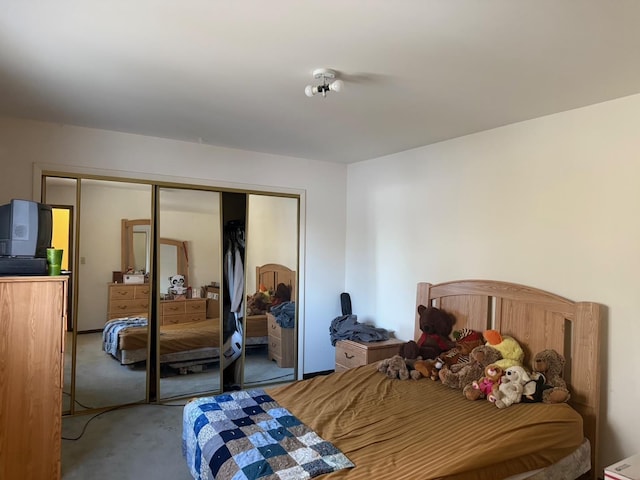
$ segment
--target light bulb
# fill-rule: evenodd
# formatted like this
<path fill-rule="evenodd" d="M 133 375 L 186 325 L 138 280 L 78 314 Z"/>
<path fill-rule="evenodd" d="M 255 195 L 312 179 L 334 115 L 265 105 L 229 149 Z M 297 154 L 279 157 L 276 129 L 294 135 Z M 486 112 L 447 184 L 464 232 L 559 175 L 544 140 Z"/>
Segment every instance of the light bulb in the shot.
<path fill-rule="evenodd" d="M 314 89 L 311 85 L 307 85 L 305 89 L 305 95 L 309 97 L 312 97 L 318 91 L 314 91 Z"/>
<path fill-rule="evenodd" d="M 343 81 L 339 80 L 336 80 L 329 85 L 329 89 L 330 91 L 339 92 L 343 90 L 344 85 Z"/>

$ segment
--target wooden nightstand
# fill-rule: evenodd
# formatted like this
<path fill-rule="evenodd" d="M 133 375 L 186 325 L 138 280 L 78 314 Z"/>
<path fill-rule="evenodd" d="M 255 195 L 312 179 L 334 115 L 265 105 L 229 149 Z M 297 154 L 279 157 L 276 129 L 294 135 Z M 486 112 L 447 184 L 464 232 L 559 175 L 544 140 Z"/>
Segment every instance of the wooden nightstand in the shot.
<path fill-rule="evenodd" d="M 283 328 L 278 324 L 274 315 L 267 313 L 268 335 L 269 342 L 268 347 L 268 356 L 269 360 L 275 360 L 278 367 L 283 368 L 290 368 L 294 367 L 294 349 L 295 339 L 294 335 L 295 331 L 293 328 Z"/>
<path fill-rule="evenodd" d="M 341 340 L 336 343 L 335 358 L 335 372 L 344 371 L 351 368 L 376 362 L 383 359 L 391 357 L 399 352 L 399 346 L 404 342 L 398 339 L 389 339 L 389 340 L 373 342 L 363 342 L 348 340 Z"/>

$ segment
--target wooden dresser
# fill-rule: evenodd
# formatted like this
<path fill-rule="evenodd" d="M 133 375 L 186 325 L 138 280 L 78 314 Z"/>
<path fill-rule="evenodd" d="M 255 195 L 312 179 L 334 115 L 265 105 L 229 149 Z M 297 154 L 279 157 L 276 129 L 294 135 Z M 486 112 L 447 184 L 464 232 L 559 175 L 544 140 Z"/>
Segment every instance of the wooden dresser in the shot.
<path fill-rule="evenodd" d="M 398 354 L 399 347 L 403 342 L 398 339 L 389 339 L 389 340 L 373 342 L 362 342 L 350 340 L 343 340 L 336 342 L 335 359 L 335 371 L 340 372 L 351 368 L 376 362 L 393 356 Z"/>
<path fill-rule="evenodd" d="M 116 318 L 137 316 L 149 318 L 150 302 L 150 293 L 151 289 L 149 283 L 136 284 L 110 283 L 108 286 L 108 310 L 107 319 L 110 320 Z"/>
<path fill-rule="evenodd" d="M 294 368 L 294 362 L 295 328 L 282 328 L 277 322 L 273 314 L 267 313 L 267 325 L 269 341 L 268 348 L 268 356 L 269 360 L 275 360 L 279 368 Z"/>
<path fill-rule="evenodd" d="M 200 298 L 191 298 L 193 299 L 170 300 L 164 300 L 160 302 L 161 308 L 160 325 L 164 325 L 181 323 L 204 320 L 206 319 L 207 306 L 206 305 L 206 299 Z"/>
<path fill-rule="evenodd" d="M 64 333 L 67 311 L 67 278 L 59 276 L 43 277 L 0 277 L 0 379 L 0 479 L 60 480 L 61 452 L 61 422 L 64 345 Z"/>

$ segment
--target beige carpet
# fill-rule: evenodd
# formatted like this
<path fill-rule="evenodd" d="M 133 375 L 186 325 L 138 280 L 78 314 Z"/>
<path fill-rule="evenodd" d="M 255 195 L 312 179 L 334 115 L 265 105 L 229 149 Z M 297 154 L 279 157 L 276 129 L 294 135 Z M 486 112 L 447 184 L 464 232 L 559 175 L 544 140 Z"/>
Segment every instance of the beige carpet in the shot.
<path fill-rule="evenodd" d="M 76 412 L 88 409 L 95 409 L 145 401 L 146 394 L 146 370 L 144 365 L 134 367 L 124 366 L 101 349 L 102 333 L 78 334 L 77 344 L 76 389 Z M 220 381 L 218 363 L 214 362 L 205 366 L 201 372 L 182 375 L 171 369 L 164 369 L 160 383 L 160 397 L 164 400 L 187 396 L 195 396 L 220 390 Z M 245 357 L 245 386 L 250 386 L 293 380 L 294 369 L 290 368 L 279 368 L 276 363 L 267 359 L 266 347 L 248 347 Z M 63 399 L 63 412 L 68 412 L 70 404 L 71 349 L 67 347 L 65 362 L 65 385 Z"/>

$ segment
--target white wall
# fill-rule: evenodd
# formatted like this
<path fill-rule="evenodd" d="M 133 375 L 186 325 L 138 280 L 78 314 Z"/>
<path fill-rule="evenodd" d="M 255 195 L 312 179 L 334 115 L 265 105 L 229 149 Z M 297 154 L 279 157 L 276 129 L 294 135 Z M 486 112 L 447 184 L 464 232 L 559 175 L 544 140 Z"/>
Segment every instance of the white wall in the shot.
<path fill-rule="evenodd" d="M 297 258 L 295 254 L 297 250 L 298 225 L 297 218 L 297 200 L 292 198 L 257 195 L 249 195 L 248 203 L 247 233 L 251 241 L 247 244 L 246 256 L 247 260 L 246 276 L 247 294 L 253 294 L 256 290 L 256 267 L 270 263 L 276 263 L 297 271 Z"/>
<path fill-rule="evenodd" d="M 82 197 L 79 222 L 80 236 L 79 248 L 80 264 L 74 273 L 74 278 L 78 282 L 82 294 L 78 296 L 78 331 L 95 330 L 102 329 L 107 318 L 108 291 L 107 284 L 112 281 L 112 272 L 121 270 L 121 218 L 149 218 L 151 192 L 148 184 L 136 189 L 113 188 L 105 182 L 82 181 Z"/>
<path fill-rule="evenodd" d="M 640 349 L 635 348 L 635 339 L 640 337 L 640 301 L 638 277 L 640 265 L 640 96 L 634 96 L 488 131 L 350 166 L 348 170 L 348 190 L 346 289 L 352 293 L 354 312 L 394 331 L 405 340 L 413 336 L 415 291 L 417 281 L 439 282 L 469 278 L 493 279 L 520 283 L 547 290 L 575 300 L 600 302 L 606 306 L 604 388 L 601 458 L 604 466 L 640 450 L 640 417 L 637 413 L 640 389 L 632 374 L 640 363 Z"/>
<path fill-rule="evenodd" d="M 304 192 L 302 243 L 302 259 L 300 267 L 301 297 L 304 307 L 301 314 L 304 355 L 301 359 L 302 372 L 313 372 L 334 368 L 334 351 L 330 343 L 328 330 L 332 319 L 340 313 L 339 295 L 344 289 L 344 267 L 346 199 L 346 166 L 337 163 L 319 162 L 122 133 L 5 118 L 0 118 L 0 163 L 5 174 L 0 177 L 0 203 L 15 198 L 33 197 L 33 164 L 58 165 L 62 171 L 65 165 L 74 167 L 132 172 L 138 172 L 141 178 L 148 174 L 197 178 L 208 184 L 218 182 L 239 186 L 261 186 L 278 191 L 295 189 Z"/>

